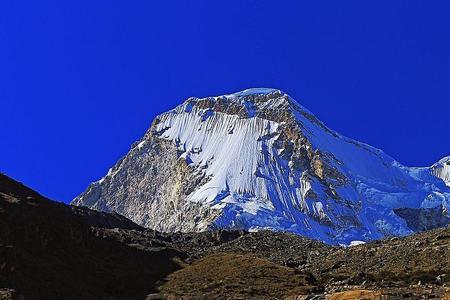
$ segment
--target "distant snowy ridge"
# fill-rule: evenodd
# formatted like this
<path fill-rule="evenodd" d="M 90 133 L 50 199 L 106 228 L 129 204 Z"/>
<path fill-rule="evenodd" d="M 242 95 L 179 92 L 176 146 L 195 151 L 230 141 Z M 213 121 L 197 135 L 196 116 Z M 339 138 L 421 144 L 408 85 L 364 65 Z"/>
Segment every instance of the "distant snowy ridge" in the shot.
<path fill-rule="evenodd" d="M 345 137 L 327 127 L 310 112 L 279 89 L 247 89 L 230 95 L 202 98 L 190 98 L 176 108 L 157 117 L 145 135 L 101 180 L 90 185 L 86 191 L 75 199 L 72 203 L 104 211 L 115 211 L 142 225 L 161 231 L 199 231 L 220 228 L 229 228 L 249 230 L 271 229 L 292 232 L 334 244 L 349 244 L 353 241 L 367 241 L 384 237 L 406 235 L 416 231 L 442 226 L 449 222 L 450 195 L 449 180 L 448 158 L 429 168 L 407 168 L 380 150 Z"/>

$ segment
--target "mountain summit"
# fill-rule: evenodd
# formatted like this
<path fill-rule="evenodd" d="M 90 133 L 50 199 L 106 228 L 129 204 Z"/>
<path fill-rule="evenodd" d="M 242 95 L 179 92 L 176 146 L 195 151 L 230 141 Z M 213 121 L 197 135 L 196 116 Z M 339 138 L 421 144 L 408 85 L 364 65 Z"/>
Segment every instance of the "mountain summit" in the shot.
<path fill-rule="evenodd" d="M 203 98 L 190 98 L 176 108 L 157 117 L 143 138 L 134 144 L 129 152 L 100 180 L 91 184 L 86 191 L 73 200 L 73 204 L 103 211 L 115 211 L 144 226 L 161 231 L 201 231 L 220 228 L 244 229 L 252 231 L 264 229 L 292 232 L 333 244 L 349 244 L 353 241 L 366 241 L 387 236 L 400 236 L 449 224 L 450 190 L 448 158 L 431 167 L 419 168 L 405 167 L 380 150 L 345 137 L 327 127 L 310 112 L 282 91 L 274 89 L 249 89 L 234 94 Z"/>

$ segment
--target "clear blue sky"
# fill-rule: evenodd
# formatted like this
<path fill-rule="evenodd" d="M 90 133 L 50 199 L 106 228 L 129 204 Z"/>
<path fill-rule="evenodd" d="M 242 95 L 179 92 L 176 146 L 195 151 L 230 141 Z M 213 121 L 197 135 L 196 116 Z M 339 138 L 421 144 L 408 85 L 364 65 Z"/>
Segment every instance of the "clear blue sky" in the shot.
<path fill-rule="evenodd" d="M 251 87 L 275 87 L 287 92 L 312 111 L 330 127 L 348 136 L 382 149 L 404 164 L 417 166 L 432 164 L 442 156 L 450 154 L 450 1 L 442 1 L 111 1 L 82 0 L 72 1 L 35 1 L 3 0 L 0 7 L 0 170 L 54 199 L 67 202 L 85 189 L 90 182 L 99 179 L 144 133 L 155 115 L 173 107 L 189 96 L 205 96 L 227 93 Z"/>

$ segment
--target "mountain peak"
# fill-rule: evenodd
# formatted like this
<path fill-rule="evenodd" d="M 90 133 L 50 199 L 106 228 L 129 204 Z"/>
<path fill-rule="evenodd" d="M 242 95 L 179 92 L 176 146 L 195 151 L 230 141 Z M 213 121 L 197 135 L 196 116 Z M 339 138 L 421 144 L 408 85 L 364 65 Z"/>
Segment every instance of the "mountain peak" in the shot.
<path fill-rule="evenodd" d="M 311 113 L 282 91 L 274 89 L 256 88 L 227 95 L 202 98 L 190 98 L 176 108 L 157 117 L 144 137 L 111 170 L 103 179 L 93 184 L 72 203 L 100 210 L 115 211 L 146 227 L 162 231 L 201 231 L 218 228 L 253 230 L 269 229 L 287 231 L 333 243 L 350 244 L 353 240 L 366 241 L 394 235 L 402 236 L 424 228 L 428 229 L 446 224 L 449 220 L 450 202 L 450 189 L 443 185 L 441 179 L 431 176 L 429 169 L 407 168 L 377 149 L 345 137 L 328 128 Z M 444 167 L 435 172 L 438 177 L 447 174 Z M 436 216 L 435 222 L 427 222 L 426 214 Z"/>
<path fill-rule="evenodd" d="M 225 96 L 238 97 L 240 97 L 254 95 L 266 95 L 275 93 L 280 94 L 285 94 L 285 93 L 278 89 L 270 88 L 250 88 L 231 94 Z"/>
<path fill-rule="evenodd" d="M 340 135 L 329 128 L 307 109 L 286 93 L 278 89 L 270 88 L 251 88 L 239 92 L 218 96 L 212 96 L 203 98 L 191 97 L 174 109 L 157 117 L 157 122 L 167 117 L 167 114 L 194 113 L 202 116 L 203 122 L 217 113 L 223 113 L 229 115 L 235 115 L 243 119 L 256 117 L 279 124 L 285 124 L 286 127 L 296 128 L 296 131 L 302 131 L 311 126 L 311 130 L 315 131 L 318 126 L 322 131 L 335 137 Z M 365 147 L 363 144 L 353 141 L 353 142 Z"/>

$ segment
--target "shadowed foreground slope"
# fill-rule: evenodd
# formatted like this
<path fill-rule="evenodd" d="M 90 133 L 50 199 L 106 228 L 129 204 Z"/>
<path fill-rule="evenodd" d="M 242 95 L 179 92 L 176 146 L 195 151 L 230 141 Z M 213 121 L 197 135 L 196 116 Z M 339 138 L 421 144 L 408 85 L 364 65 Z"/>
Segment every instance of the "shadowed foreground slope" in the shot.
<path fill-rule="evenodd" d="M 105 299 L 138 299 L 153 291 L 156 282 L 179 267 L 171 258 L 179 253 L 172 249 L 161 249 L 153 251 L 145 251 L 132 248 L 113 240 L 106 240 L 96 236 L 89 226 L 89 212 L 77 210 L 75 214 L 71 207 L 48 200 L 37 193 L 0 174 L 0 290 L 14 289 L 16 296 L 22 295 L 26 299 Z M 140 228 L 128 220 L 125 221 L 116 216 L 101 215 L 94 220 L 103 220 L 103 224 L 112 224 L 116 227 Z"/>

